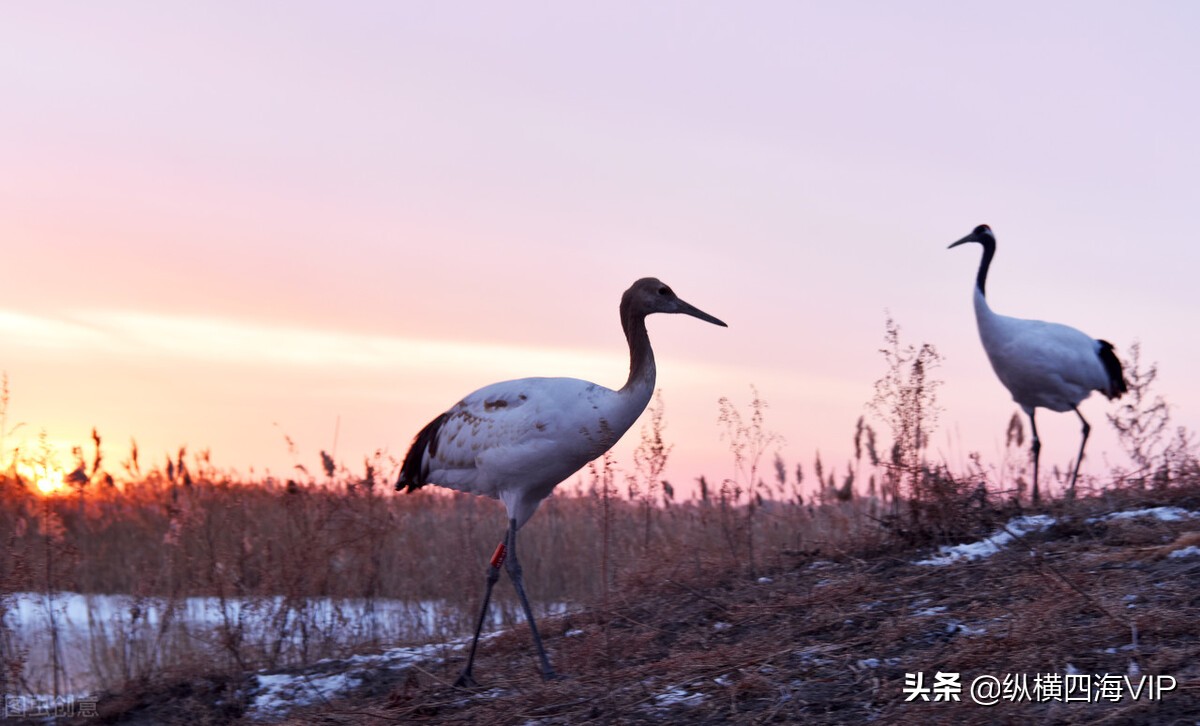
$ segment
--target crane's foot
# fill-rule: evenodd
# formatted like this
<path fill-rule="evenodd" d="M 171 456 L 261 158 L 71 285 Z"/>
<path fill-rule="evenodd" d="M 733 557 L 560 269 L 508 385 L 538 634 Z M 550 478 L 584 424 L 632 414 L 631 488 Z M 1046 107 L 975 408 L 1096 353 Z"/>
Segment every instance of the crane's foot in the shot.
<path fill-rule="evenodd" d="M 454 688 L 461 689 L 479 689 L 480 685 L 475 681 L 469 668 L 463 671 L 453 685 Z"/>
<path fill-rule="evenodd" d="M 567 676 L 558 673 L 551 669 L 550 671 L 541 673 L 544 682 L 557 682 L 569 680 Z"/>

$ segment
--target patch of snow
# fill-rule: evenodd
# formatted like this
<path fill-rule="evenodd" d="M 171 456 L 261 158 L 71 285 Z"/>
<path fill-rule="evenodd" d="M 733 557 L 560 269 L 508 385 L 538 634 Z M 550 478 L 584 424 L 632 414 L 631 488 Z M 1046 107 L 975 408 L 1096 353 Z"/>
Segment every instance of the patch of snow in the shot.
<path fill-rule="evenodd" d="M 271 720 L 281 718 L 291 709 L 320 703 L 348 695 L 365 681 L 380 671 L 407 668 L 420 661 L 441 661 L 441 656 L 446 650 L 457 651 L 465 648 L 466 640 L 448 644 L 435 644 L 391 649 L 377 655 L 356 655 L 344 660 L 327 659 L 311 666 L 304 672 L 269 674 L 260 673 L 254 676 L 255 685 L 250 688 L 250 704 L 246 715 L 252 720 Z M 330 672 L 318 672 L 324 668 Z M 484 637 L 495 637 L 495 633 Z"/>
<path fill-rule="evenodd" d="M 792 679 L 787 685 L 788 690 L 782 693 L 779 699 L 779 703 L 785 703 L 794 700 L 795 697 L 794 692 L 802 688 L 806 683 L 800 679 Z"/>
<path fill-rule="evenodd" d="M 720 621 L 713 624 L 713 630 L 718 631 L 723 631 L 728 630 L 733 627 L 729 622 Z"/>
<path fill-rule="evenodd" d="M 1181 558 L 1195 556 L 1200 556 L 1200 546 L 1193 545 L 1188 547 L 1179 549 L 1174 551 L 1169 554 L 1169 558 Z"/>
<path fill-rule="evenodd" d="M 1179 521 L 1200 516 L 1200 512 L 1193 512 L 1177 507 L 1157 507 L 1111 513 L 1100 517 L 1088 518 L 1087 523 L 1094 523 L 1102 521 L 1121 520 L 1143 517 L 1153 517 L 1165 522 Z"/>
<path fill-rule="evenodd" d="M 733 683 L 733 681 L 729 674 L 724 674 L 713 679 L 714 683 L 720 686 L 725 687 L 731 686 Z"/>
<path fill-rule="evenodd" d="M 871 669 L 878 668 L 881 662 L 876 658 L 868 658 L 857 661 L 858 668 L 869 668 Z"/>
<path fill-rule="evenodd" d="M 654 704 L 661 708 L 669 707 L 674 705 L 695 706 L 701 704 L 705 699 L 705 695 L 699 692 L 691 693 L 681 687 L 676 686 L 659 695 L 654 698 Z"/>
<path fill-rule="evenodd" d="M 1065 672 L 1067 675 L 1071 675 L 1073 676 L 1078 675 L 1082 672 L 1075 666 L 1071 663 L 1069 661 L 1066 665 Z"/>
<path fill-rule="evenodd" d="M 476 699 L 492 700 L 500 698 L 504 696 L 509 695 L 510 691 L 499 687 L 493 687 L 481 693 L 476 693 L 471 696 Z"/>
<path fill-rule="evenodd" d="M 265 675 L 256 675 L 257 689 L 254 694 L 254 701 L 249 713 L 250 717 L 256 719 L 266 719 L 280 716 L 289 709 L 328 700 L 347 693 L 352 686 L 350 673 L 335 673 L 324 676 L 312 676 L 308 677 L 285 674 Z"/>
<path fill-rule="evenodd" d="M 581 629 L 575 628 L 568 631 L 564 633 L 564 637 L 579 637 L 584 635 L 586 633 Z"/>
<path fill-rule="evenodd" d="M 947 632 L 952 634 L 959 633 L 966 635 L 978 635 L 987 634 L 987 629 L 980 627 L 973 627 L 966 625 L 959 621 L 953 619 L 947 622 Z"/>
<path fill-rule="evenodd" d="M 757 579 L 758 584 L 769 584 L 773 583 L 773 579 L 769 577 L 763 576 Z"/>
<path fill-rule="evenodd" d="M 1005 528 L 978 542 L 952 546 L 944 545 L 939 548 L 939 555 L 928 559 L 916 562 L 917 565 L 944 566 L 963 560 L 974 560 L 988 557 L 998 552 L 1017 536 L 1044 529 L 1054 524 L 1056 519 L 1048 515 L 1034 515 L 1016 518 L 1008 522 Z"/>
<path fill-rule="evenodd" d="M 792 656 L 800 658 L 805 665 L 811 665 L 822 666 L 831 664 L 833 661 L 828 658 L 824 657 L 824 654 L 836 651 L 841 650 L 841 646 L 820 645 L 811 645 L 804 648 L 797 649 L 792 652 Z"/>
<path fill-rule="evenodd" d="M 947 606 L 935 606 L 922 609 L 912 614 L 915 616 L 922 617 L 932 616 L 947 611 Z"/>

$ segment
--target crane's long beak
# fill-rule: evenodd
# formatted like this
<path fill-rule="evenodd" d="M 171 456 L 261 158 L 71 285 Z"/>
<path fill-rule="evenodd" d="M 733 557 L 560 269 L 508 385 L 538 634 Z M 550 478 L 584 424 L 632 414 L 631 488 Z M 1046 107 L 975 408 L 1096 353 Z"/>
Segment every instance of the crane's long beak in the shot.
<path fill-rule="evenodd" d="M 973 232 L 951 244 L 947 249 L 951 249 L 959 245 L 970 242 L 982 242 Z"/>
<path fill-rule="evenodd" d="M 674 312 L 687 314 L 710 323 L 724 327 L 728 327 L 726 323 L 715 317 L 700 310 L 694 306 L 680 299 L 678 302 L 679 309 Z"/>

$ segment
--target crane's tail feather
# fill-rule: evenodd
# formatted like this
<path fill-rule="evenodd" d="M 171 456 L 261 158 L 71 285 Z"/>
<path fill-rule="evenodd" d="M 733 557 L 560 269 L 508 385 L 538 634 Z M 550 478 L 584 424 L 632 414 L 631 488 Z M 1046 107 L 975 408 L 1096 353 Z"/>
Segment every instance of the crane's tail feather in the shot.
<path fill-rule="evenodd" d="M 1124 378 L 1122 364 L 1116 355 L 1112 344 L 1104 340 L 1098 340 L 1099 345 L 1098 356 L 1103 364 L 1109 379 L 1108 389 L 1103 392 L 1109 400 L 1119 398 L 1128 391 L 1127 383 Z"/>
<path fill-rule="evenodd" d="M 417 434 L 405 458 L 395 487 L 397 491 L 403 489 L 410 493 L 426 484 L 429 471 L 427 459 L 436 456 L 439 435 L 441 427 L 448 417 L 448 413 L 443 413 L 428 424 Z"/>

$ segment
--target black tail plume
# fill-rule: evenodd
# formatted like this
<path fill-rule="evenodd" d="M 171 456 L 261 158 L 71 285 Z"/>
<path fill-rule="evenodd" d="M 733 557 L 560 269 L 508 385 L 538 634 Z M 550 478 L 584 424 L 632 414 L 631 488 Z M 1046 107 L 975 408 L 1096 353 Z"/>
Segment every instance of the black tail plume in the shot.
<path fill-rule="evenodd" d="M 410 493 L 426 484 L 429 468 L 425 463 L 426 453 L 431 457 L 436 456 L 438 437 L 442 425 L 447 418 L 449 414 L 443 413 L 428 424 L 417 434 L 405 458 L 395 487 L 397 491 L 404 489 Z"/>
<path fill-rule="evenodd" d="M 1114 346 L 1106 340 L 1099 340 L 1100 348 L 1098 352 L 1099 357 L 1104 366 L 1109 379 L 1108 389 L 1103 392 L 1109 400 L 1119 398 L 1129 390 L 1123 375 L 1123 367 L 1114 351 Z"/>

